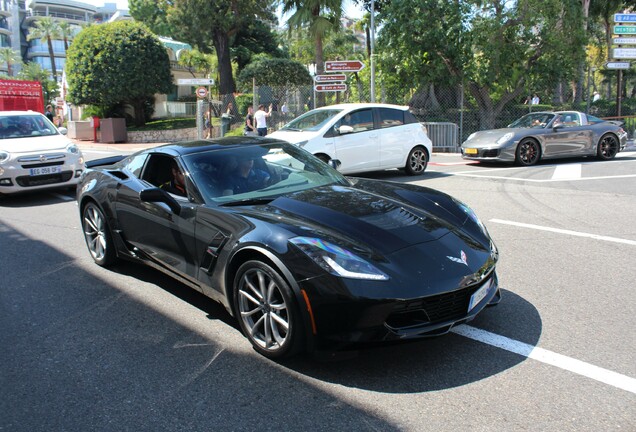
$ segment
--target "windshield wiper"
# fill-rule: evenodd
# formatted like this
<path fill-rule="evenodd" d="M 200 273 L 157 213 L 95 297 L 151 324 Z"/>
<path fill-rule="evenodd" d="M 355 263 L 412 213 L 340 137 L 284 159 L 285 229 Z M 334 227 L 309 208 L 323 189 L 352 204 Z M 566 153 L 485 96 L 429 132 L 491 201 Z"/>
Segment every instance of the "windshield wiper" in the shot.
<path fill-rule="evenodd" d="M 249 205 L 255 205 L 268 204 L 274 200 L 275 198 L 268 197 L 270 198 L 250 198 L 219 204 L 219 206 L 224 207 L 238 206 Z"/>

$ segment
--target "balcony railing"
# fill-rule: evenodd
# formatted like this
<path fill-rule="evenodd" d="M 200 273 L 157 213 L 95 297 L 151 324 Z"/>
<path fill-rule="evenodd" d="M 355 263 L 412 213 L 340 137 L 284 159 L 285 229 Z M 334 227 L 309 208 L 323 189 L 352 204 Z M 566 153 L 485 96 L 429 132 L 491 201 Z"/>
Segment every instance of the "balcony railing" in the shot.
<path fill-rule="evenodd" d="M 79 15 L 59 12 L 55 12 L 49 11 L 48 15 L 45 11 L 34 10 L 30 12 L 30 16 L 41 16 L 45 17 L 46 16 L 57 18 L 63 18 L 61 19 L 80 21 L 88 22 L 90 20 L 84 15 Z"/>

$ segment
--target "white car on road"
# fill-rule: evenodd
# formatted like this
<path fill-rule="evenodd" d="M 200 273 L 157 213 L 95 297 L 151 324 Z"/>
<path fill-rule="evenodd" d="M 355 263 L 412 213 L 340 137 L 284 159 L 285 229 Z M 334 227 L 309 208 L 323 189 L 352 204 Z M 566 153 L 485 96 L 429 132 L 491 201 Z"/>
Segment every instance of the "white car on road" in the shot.
<path fill-rule="evenodd" d="M 78 182 L 81 174 L 85 168 L 83 156 L 78 147 L 65 136 L 66 129 L 62 128 L 58 130 L 44 115 L 33 111 L 2 111 L 0 115 L 0 195 L 58 187 L 74 187 Z"/>
<path fill-rule="evenodd" d="M 326 162 L 337 159 L 340 163 L 338 170 L 345 174 L 393 168 L 402 168 L 410 175 L 418 175 L 424 173 L 432 151 L 432 144 L 427 135 L 426 129 L 405 106 L 371 103 L 331 105 L 312 110 L 296 118 L 268 136 L 272 138 L 281 139 L 300 146 Z"/>

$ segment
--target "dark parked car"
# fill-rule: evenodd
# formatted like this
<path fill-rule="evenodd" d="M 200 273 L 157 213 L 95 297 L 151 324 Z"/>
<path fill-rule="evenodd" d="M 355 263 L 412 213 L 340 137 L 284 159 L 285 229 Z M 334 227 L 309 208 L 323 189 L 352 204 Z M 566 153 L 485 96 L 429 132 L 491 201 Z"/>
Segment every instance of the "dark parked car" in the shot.
<path fill-rule="evenodd" d="M 463 158 L 473 160 L 515 162 L 520 165 L 530 166 L 542 159 L 548 159 L 583 156 L 595 156 L 602 160 L 608 160 L 614 158 L 618 152 L 623 150 L 627 141 L 627 134 L 618 122 L 606 121 L 577 111 L 562 111 L 558 112 L 538 112 L 527 114 L 511 124 L 506 128 L 476 132 L 470 135 L 460 148 Z"/>
<path fill-rule="evenodd" d="M 77 192 L 82 225 L 89 252 L 97 264 L 107 267 L 121 257 L 149 264 L 223 304 L 238 320 L 244 333 L 258 352 L 274 359 L 306 351 L 367 342 L 416 338 L 447 333 L 453 326 L 471 320 L 487 305 L 496 304 L 501 298 L 495 268 L 499 255 L 485 227 L 469 207 L 444 193 L 414 185 L 346 177 L 306 151 L 288 143 L 261 137 L 237 137 L 180 143 L 148 149 L 121 159 L 89 163 Z"/>

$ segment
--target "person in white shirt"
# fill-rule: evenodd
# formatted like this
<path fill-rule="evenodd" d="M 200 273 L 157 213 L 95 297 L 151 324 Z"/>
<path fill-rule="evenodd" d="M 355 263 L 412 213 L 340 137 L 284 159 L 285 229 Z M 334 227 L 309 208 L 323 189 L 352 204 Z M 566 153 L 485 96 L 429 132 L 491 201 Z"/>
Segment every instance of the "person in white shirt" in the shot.
<path fill-rule="evenodd" d="M 601 96 L 600 95 L 597 91 L 594 91 L 593 96 L 592 102 L 596 102 L 596 101 L 600 100 Z"/>
<path fill-rule="evenodd" d="M 540 102 L 540 100 L 537 94 L 534 94 L 533 98 L 532 96 L 531 104 L 534 105 L 538 105 Z"/>
<path fill-rule="evenodd" d="M 256 126 L 257 130 L 259 136 L 267 136 L 267 117 L 271 116 L 272 108 L 272 104 L 269 105 L 269 110 L 266 112 L 263 104 L 258 105 L 258 109 L 254 115 L 254 118 L 256 122 Z"/>

